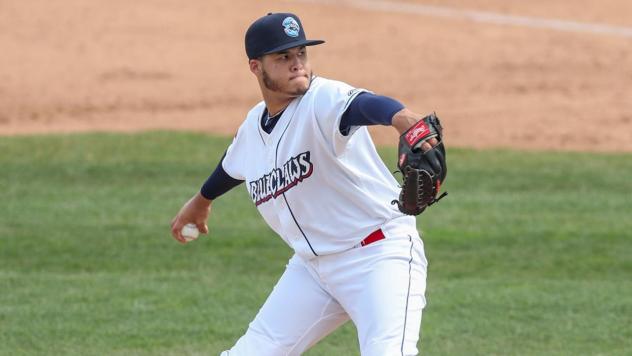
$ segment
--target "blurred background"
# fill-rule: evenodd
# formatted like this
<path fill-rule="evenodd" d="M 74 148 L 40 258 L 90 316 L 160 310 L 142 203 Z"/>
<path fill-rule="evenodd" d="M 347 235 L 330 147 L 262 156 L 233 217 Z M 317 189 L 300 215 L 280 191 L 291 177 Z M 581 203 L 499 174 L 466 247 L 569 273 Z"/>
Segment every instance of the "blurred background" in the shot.
<path fill-rule="evenodd" d="M 213 1 L 137 0 L 85 1 L 5 0 L 0 3 L 0 134 L 7 134 L 105 130 L 129 131 L 164 128 L 233 134 L 249 108 L 260 100 L 257 85 L 248 68 L 243 46 L 243 35 L 250 22 L 268 12 L 292 11 L 300 16 L 309 37 L 327 40 L 327 45 L 309 49 L 316 74 L 395 97 L 419 113 L 435 111 L 446 121 L 447 139 L 452 146 L 619 151 L 632 151 L 632 2 L 625 0 L 586 0 L 508 1 L 504 0 L 288 1 Z M 393 129 L 372 130 L 378 143 L 395 143 Z"/>
<path fill-rule="evenodd" d="M 420 346 L 422 355 L 632 355 L 632 156 L 632 0 L 303 0 L 299 1 L 195 0 L 0 0 L 0 355 L 217 355 L 241 336 L 278 279 L 292 252 L 264 223 L 242 185 L 216 200 L 209 220 L 210 234 L 183 246 L 169 235 L 169 222 L 187 199 L 195 194 L 216 165 L 248 110 L 261 99 L 257 83 L 248 69 L 242 36 L 251 22 L 269 12 L 293 12 L 300 16 L 308 37 L 328 41 L 308 50 L 316 74 L 396 98 L 418 113 L 436 111 L 444 123 L 450 173 L 443 187 L 451 195 L 416 218 L 430 264 Z M 359 355 L 356 332 L 349 322 L 305 354 L 310 356 Z M 370 129 L 388 169 L 396 170 L 395 129 L 384 127 Z"/>

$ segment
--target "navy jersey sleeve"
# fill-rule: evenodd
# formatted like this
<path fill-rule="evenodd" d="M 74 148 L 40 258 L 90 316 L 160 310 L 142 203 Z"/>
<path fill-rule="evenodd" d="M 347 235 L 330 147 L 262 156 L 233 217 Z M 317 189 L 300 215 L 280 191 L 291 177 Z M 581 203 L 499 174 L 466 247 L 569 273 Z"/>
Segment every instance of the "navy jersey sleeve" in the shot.
<path fill-rule="evenodd" d="M 224 155 L 213 172 L 206 181 L 201 188 L 200 192 L 206 199 L 213 200 L 218 197 L 227 192 L 231 189 L 245 181 L 232 178 L 231 176 L 226 173 L 222 166 L 222 163 L 226 154 Z"/>
<path fill-rule="evenodd" d="M 405 107 L 396 100 L 389 97 L 372 94 L 372 93 L 365 92 L 360 94 L 352 101 L 342 117 L 340 123 L 340 132 L 344 135 L 348 135 L 354 126 L 383 125 L 391 125 L 393 115 Z"/>

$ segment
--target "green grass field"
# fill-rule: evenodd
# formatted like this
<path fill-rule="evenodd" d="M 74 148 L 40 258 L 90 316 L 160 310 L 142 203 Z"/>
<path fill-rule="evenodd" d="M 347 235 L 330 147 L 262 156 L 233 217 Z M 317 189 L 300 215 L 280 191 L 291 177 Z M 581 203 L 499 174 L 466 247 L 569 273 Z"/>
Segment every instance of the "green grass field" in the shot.
<path fill-rule="evenodd" d="M 243 185 L 215 202 L 210 220 L 211 236 L 183 246 L 170 239 L 169 222 L 184 201 L 194 194 L 218 161 L 229 139 L 195 134 L 158 132 L 132 135 L 106 134 L 0 137 L 0 355 L 213 355 L 230 346 L 244 331 L 280 275 L 292 252 L 267 228 L 252 205 Z M 631 154 L 531 153 L 500 150 L 486 151 L 455 149 L 449 151 L 450 170 L 446 187 L 450 195 L 418 218 L 430 264 L 427 297 L 420 347 L 423 355 L 631 355 L 632 351 L 632 160 Z M 349 323 L 309 351 L 307 355 L 359 355 L 354 328 Z M 380 151 L 394 170 L 395 149 Z"/>

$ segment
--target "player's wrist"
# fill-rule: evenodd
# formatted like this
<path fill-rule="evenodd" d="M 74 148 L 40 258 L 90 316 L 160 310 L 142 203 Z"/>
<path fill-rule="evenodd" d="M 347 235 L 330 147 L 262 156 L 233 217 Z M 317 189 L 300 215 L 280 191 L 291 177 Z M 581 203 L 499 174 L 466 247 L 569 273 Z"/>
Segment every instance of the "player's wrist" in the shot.
<path fill-rule="evenodd" d="M 407 131 L 408 129 L 420 120 L 419 116 L 410 110 L 405 108 L 395 113 L 392 119 L 392 126 L 397 130 L 400 135 Z"/>
<path fill-rule="evenodd" d="M 213 199 L 209 199 L 204 196 L 201 192 L 197 192 L 191 200 L 191 204 L 192 204 L 197 207 L 202 208 L 209 209 L 212 204 Z"/>

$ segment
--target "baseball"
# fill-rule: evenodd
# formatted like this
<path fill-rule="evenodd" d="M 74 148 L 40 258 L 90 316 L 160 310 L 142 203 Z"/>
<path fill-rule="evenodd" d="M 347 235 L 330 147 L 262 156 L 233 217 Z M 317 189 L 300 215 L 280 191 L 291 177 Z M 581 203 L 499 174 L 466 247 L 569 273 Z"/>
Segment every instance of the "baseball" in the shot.
<path fill-rule="evenodd" d="M 199 234 L 199 230 L 195 224 L 189 223 L 182 227 L 181 234 L 184 239 L 188 242 L 192 241 L 198 238 Z"/>

